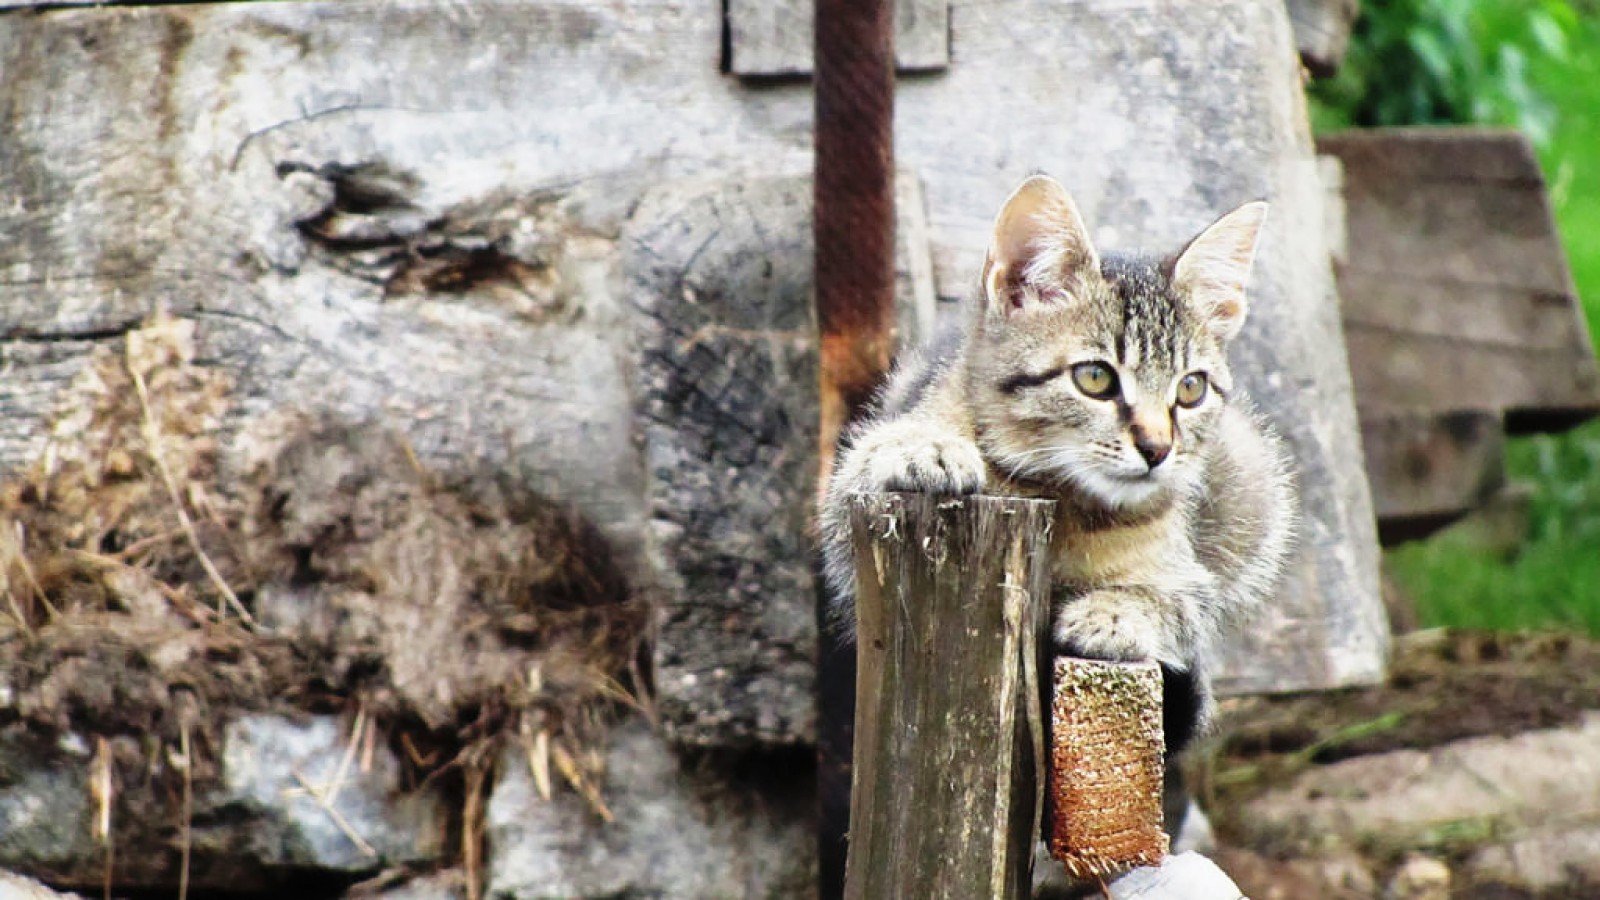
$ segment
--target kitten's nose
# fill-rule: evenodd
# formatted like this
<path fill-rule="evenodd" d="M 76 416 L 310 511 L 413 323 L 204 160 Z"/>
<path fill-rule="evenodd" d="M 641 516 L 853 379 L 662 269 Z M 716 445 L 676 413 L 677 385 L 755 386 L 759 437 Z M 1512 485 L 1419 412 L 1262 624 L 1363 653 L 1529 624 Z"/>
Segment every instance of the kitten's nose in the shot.
<path fill-rule="evenodd" d="M 1152 470 L 1162 463 L 1168 456 L 1172 448 L 1172 441 L 1145 434 L 1136 434 L 1134 441 L 1135 447 L 1148 466 Z"/>

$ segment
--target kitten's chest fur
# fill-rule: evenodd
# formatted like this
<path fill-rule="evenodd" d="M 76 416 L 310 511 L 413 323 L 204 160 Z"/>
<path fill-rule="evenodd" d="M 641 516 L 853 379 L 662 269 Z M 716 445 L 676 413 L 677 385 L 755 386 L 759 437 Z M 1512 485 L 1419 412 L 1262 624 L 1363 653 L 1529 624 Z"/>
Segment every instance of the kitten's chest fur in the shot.
<path fill-rule="evenodd" d="M 1090 499 L 1067 491 L 992 476 L 986 492 L 1051 500 L 1057 503 L 1049 550 L 1051 575 L 1056 586 L 1077 593 L 1101 586 L 1135 584 L 1178 589 L 1205 577 L 1194 550 L 1192 532 L 1196 503 L 1168 502 L 1137 513 L 1117 513 L 1100 507 Z"/>

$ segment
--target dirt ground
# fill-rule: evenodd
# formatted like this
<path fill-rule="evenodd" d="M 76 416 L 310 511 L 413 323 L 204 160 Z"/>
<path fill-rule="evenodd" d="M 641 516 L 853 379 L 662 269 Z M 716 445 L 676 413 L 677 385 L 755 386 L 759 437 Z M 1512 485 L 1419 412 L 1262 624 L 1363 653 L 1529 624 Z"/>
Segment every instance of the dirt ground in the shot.
<path fill-rule="evenodd" d="M 1340 864 L 1288 856 L 1269 847 L 1253 847 L 1237 814 L 1250 799 L 1289 782 L 1309 768 L 1357 757 L 1405 749 L 1426 749 L 1469 738 L 1512 735 L 1575 724 L 1587 711 L 1600 709 L 1600 641 L 1569 634 L 1512 635 L 1430 630 L 1403 635 L 1397 640 L 1389 684 L 1375 688 L 1233 701 L 1225 711 L 1220 737 L 1194 759 L 1190 771 L 1200 802 L 1212 817 L 1221 847 L 1214 857 L 1254 900 L 1277 897 L 1442 896 L 1466 898 L 1575 898 L 1600 896 L 1600 886 L 1578 877 L 1562 887 L 1534 892 L 1506 885 L 1451 884 L 1446 893 L 1383 894 L 1381 886 L 1363 892 L 1335 884 Z M 1373 852 L 1357 863 L 1366 867 L 1377 887 L 1387 884 L 1406 860 Z M 1451 850 L 1457 856 L 1470 848 L 1457 846 Z"/>

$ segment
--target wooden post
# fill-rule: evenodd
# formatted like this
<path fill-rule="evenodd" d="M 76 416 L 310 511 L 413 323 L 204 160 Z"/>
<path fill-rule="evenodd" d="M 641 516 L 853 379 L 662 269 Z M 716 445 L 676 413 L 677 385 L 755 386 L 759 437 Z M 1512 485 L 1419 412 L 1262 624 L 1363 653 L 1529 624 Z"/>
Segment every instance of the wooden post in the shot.
<path fill-rule="evenodd" d="M 1040 826 L 1039 772 L 1043 739 L 1038 649 L 1049 601 L 1048 538 L 1053 502 L 985 496 L 952 499 L 912 493 L 854 497 L 852 519 L 857 569 L 857 711 L 846 898 L 996 898 L 1002 900 L 1031 896 L 1030 861 Z"/>

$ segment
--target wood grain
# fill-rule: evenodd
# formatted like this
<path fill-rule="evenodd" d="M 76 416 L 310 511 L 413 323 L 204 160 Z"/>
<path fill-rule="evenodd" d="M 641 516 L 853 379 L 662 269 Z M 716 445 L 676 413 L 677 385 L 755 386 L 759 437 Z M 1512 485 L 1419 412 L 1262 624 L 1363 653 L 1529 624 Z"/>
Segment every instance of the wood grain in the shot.
<path fill-rule="evenodd" d="M 1054 503 L 998 497 L 939 498 L 927 494 L 860 495 L 852 500 L 852 526 L 858 564 L 858 673 L 854 779 L 846 898 L 857 900 L 892 897 L 1013 899 L 1029 896 L 1028 863 L 1038 836 L 1043 727 L 1037 654 L 1048 604 L 1048 535 Z"/>

